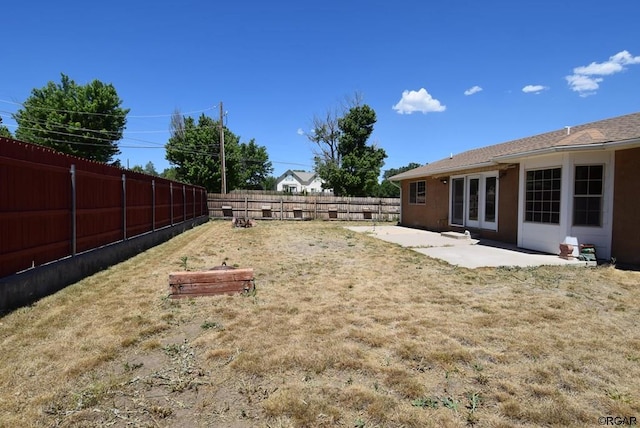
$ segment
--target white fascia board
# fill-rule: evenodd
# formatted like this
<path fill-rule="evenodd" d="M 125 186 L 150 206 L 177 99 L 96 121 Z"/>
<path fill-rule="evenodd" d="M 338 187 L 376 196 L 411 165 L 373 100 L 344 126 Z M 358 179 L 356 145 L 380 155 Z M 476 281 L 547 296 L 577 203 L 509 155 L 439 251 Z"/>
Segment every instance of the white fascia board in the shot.
<path fill-rule="evenodd" d="M 408 172 L 406 173 L 398 174 L 398 176 L 403 175 L 403 176 L 397 179 L 394 179 L 395 176 L 390 178 L 390 181 L 394 181 L 399 182 L 404 180 L 416 178 L 438 176 L 443 174 L 447 174 L 459 172 L 461 173 L 467 170 L 494 166 L 498 166 L 500 164 L 498 162 L 488 161 L 484 162 L 451 168 L 444 168 L 436 170 L 430 171 L 427 174 L 419 172 L 413 173 Z"/>
<path fill-rule="evenodd" d="M 493 161 L 505 161 L 525 158 L 535 156 L 561 152 L 582 151 L 631 148 L 640 145 L 640 137 L 639 139 L 635 139 L 620 141 L 597 143 L 578 145 L 572 145 L 552 147 L 507 155 L 493 157 Z"/>
<path fill-rule="evenodd" d="M 603 143 L 597 143 L 599 144 L 577 145 L 571 146 L 551 147 L 506 155 L 499 156 L 492 158 L 496 161 L 508 161 L 527 158 L 537 156 L 556 153 L 560 152 L 575 151 L 598 150 L 604 150 Z"/>
<path fill-rule="evenodd" d="M 598 150 L 631 148 L 640 146 L 640 137 L 628 140 L 578 145 L 572 145 L 552 147 L 505 155 L 498 156 L 494 157 L 489 161 L 452 168 L 444 168 L 427 172 L 429 173 L 407 171 L 390 178 L 389 180 L 393 182 L 402 182 L 400 181 L 416 178 L 427 177 L 466 171 L 466 170 L 494 166 L 510 161 L 520 159 L 536 156 L 561 152 Z"/>

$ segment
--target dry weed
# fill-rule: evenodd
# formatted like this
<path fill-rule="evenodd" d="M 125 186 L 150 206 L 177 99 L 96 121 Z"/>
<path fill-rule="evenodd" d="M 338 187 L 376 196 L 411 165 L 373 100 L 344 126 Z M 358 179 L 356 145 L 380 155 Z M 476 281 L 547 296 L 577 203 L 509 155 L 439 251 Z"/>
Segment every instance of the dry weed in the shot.
<path fill-rule="evenodd" d="M 260 427 L 343 426 L 347 427 L 512 426 L 594 426 L 603 415 L 640 416 L 640 379 L 639 274 L 608 268 L 587 269 L 562 267 L 462 269 L 346 229 L 338 222 L 270 222 L 248 229 L 231 229 L 227 222 L 211 222 L 0 319 L 0 427 L 29 426 L 205 426 Z M 225 263 L 255 269 L 257 294 L 248 296 L 225 296 L 178 300 L 168 300 L 168 273 L 181 269 L 185 259 L 189 269 L 202 269 Z"/>

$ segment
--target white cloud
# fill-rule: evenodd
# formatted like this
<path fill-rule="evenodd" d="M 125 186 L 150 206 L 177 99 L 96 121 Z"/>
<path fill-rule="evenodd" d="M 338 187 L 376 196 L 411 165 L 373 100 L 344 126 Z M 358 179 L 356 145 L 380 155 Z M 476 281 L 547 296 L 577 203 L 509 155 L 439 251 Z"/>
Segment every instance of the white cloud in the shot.
<path fill-rule="evenodd" d="M 446 110 L 446 106 L 442 105 L 439 100 L 435 99 L 428 93 L 426 89 L 422 88 L 417 91 L 409 91 L 407 90 L 403 91 L 401 99 L 396 105 L 392 107 L 395 110 L 400 114 L 411 114 L 415 112 L 421 112 L 425 114 L 431 112 L 441 112 Z"/>
<path fill-rule="evenodd" d="M 615 62 L 610 62 L 598 63 L 592 62 L 590 65 L 586 66 L 577 67 L 573 69 L 574 75 L 610 75 L 622 71 L 623 67 L 622 64 Z"/>
<path fill-rule="evenodd" d="M 611 60 L 618 62 L 624 65 L 633 64 L 639 64 L 640 62 L 640 56 L 636 56 L 634 57 L 627 51 L 625 50 L 618 53 L 611 57 Z"/>
<path fill-rule="evenodd" d="M 548 87 L 541 85 L 528 85 L 524 87 L 523 86 L 522 91 L 525 93 L 533 93 L 537 94 L 544 90 L 548 89 Z"/>
<path fill-rule="evenodd" d="M 303 135 L 305 134 L 303 130 L 301 129 L 303 128 L 298 128 L 297 133 L 299 135 Z"/>
<path fill-rule="evenodd" d="M 479 92 L 483 90 L 481 87 L 476 85 L 469 89 L 464 92 L 464 95 L 468 96 Z"/>
<path fill-rule="evenodd" d="M 599 87 L 599 83 L 603 81 L 603 78 L 594 76 L 606 76 L 618 73 L 625 70 L 627 65 L 640 64 L 640 56 L 633 57 L 628 51 L 624 50 L 610 57 L 607 61 L 600 63 L 593 62 L 586 66 L 577 67 L 573 69 L 573 74 L 565 77 L 571 90 L 577 92 L 582 96 L 593 95 Z"/>
<path fill-rule="evenodd" d="M 572 90 L 580 93 L 580 96 L 585 97 L 594 94 L 599 87 L 599 83 L 603 81 L 603 78 L 599 78 L 582 75 L 571 75 L 566 77 L 567 81 Z"/>

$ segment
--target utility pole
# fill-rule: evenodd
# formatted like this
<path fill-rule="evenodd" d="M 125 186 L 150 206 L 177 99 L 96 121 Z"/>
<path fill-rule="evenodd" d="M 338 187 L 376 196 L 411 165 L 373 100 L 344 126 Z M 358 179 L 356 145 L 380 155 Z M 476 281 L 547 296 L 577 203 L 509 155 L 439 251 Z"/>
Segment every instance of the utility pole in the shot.
<path fill-rule="evenodd" d="M 226 177 L 225 155 L 224 148 L 224 136 L 223 113 L 223 104 L 221 100 L 220 105 L 220 145 L 221 167 L 221 194 L 227 194 Z"/>

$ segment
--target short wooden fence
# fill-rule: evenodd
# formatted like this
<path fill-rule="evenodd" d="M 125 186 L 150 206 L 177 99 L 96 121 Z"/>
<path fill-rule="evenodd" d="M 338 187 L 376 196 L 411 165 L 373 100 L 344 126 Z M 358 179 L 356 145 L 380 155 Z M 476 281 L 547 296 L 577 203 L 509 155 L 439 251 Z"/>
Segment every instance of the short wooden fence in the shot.
<path fill-rule="evenodd" d="M 252 193 L 243 194 L 239 193 L 218 194 L 210 193 L 208 197 L 208 206 L 210 218 L 242 218 L 288 220 L 312 220 L 316 219 L 354 221 L 362 220 L 375 221 L 398 221 L 400 212 L 400 198 L 343 197 L 319 195 L 262 194 Z"/>

